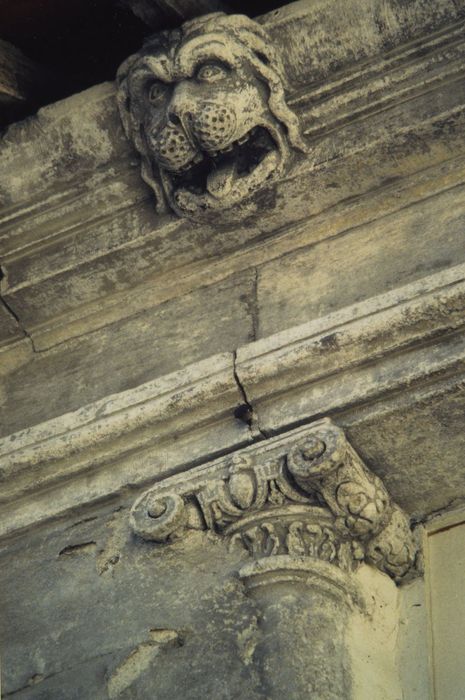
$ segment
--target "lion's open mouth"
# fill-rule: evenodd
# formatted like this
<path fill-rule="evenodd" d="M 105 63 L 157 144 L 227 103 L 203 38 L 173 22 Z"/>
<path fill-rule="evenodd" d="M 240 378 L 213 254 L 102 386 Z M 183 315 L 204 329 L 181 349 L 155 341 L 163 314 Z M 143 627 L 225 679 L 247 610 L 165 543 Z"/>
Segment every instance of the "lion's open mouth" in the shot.
<path fill-rule="evenodd" d="M 169 177 L 173 194 L 182 193 L 188 196 L 192 195 L 196 196 L 208 194 L 218 200 L 223 200 L 227 197 L 236 194 L 244 194 L 243 190 L 248 188 L 247 183 L 254 173 L 261 180 L 266 178 L 277 164 L 278 148 L 276 142 L 266 128 L 258 126 L 248 132 L 245 136 L 229 145 L 226 149 L 215 154 L 199 154 L 196 161 L 192 161 L 183 171 L 166 173 Z"/>

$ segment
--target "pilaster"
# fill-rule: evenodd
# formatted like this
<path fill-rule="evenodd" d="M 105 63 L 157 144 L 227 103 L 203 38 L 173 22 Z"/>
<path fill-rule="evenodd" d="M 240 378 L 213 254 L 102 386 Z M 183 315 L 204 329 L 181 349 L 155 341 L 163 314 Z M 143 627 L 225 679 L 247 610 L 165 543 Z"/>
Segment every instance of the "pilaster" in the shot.
<path fill-rule="evenodd" d="M 344 432 L 327 418 L 310 426 L 238 451 L 233 455 L 159 482 L 138 498 L 131 511 L 131 527 L 137 536 L 162 546 L 187 536 L 191 530 L 205 530 L 228 542 L 230 548 L 244 549 L 249 558 L 239 570 L 230 572 L 244 583 L 244 594 L 254 597 L 261 612 L 260 640 L 253 654 L 268 697 L 274 700 L 285 696 L 298 700 L 305 698 L 351 698 L 351 676 L 344 639 L 348 618 L 354 610 L 364 610 L 365 603 L 353 573 L 364 560 L 400 583 L 411 579 L 418 571 L 418 549 L 406 515 L 391 499 L 382 481 L 369 470 L 346 439 Z"/>

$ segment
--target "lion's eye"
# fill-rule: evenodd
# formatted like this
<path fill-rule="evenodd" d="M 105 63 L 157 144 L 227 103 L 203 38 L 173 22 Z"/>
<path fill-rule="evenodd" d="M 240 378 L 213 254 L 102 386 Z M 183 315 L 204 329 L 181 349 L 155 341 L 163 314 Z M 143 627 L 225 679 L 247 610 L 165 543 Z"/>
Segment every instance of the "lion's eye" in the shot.
<path fill-rule="evenodd" d="M 225 77 L 228 73 L 227 69 L 223 66 L 217 64 L 211 63 L 202 65 L 197 72 L 197 79 L 207 82 L 215 82 Z"/>
<path fill-rule="evenodd" d="M 158 102 L 164 95 L 166 91 L 166 87 L 163 83 L 155 82 L 151 84 L 149 90 L 148 95 L 150 102 Z"/>

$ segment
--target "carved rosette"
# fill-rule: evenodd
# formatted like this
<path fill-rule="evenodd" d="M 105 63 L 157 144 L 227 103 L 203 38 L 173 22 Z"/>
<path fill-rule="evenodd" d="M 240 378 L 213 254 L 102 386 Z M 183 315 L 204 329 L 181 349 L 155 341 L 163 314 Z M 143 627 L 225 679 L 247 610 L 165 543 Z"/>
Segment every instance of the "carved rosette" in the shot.
<path fill-rule="evenodd" d="M 255 560 L 273 559 L 280 571 L 285 561 L 287 569 L 294 569 L 298 560 L 300 572 L 311 566 L 331 566 L 349 574 L 362 560 L 374 565 L 399 582 L 411 576 L 415 569 L 417 546 L 410 529 L 407 517 L 391 499 L 382 481 L 369 471 L 346 439 L 343 431 L 328 420 L 323 420 L 308 428 L 294 431 L 283 438 L 277 438 L 245 449 L 237 454 L 164 481 L 141 495 L 132 508 L 131 523 L 134 532 L 145 539 L 165 544 L 183 536 L 190 529 L 209 530 L 226 539 L 231 547 L 242 547 Z M 263 572 L 263 564 L 254 572 Z M 249 565 L 247 577 L 252 575 Z"/>

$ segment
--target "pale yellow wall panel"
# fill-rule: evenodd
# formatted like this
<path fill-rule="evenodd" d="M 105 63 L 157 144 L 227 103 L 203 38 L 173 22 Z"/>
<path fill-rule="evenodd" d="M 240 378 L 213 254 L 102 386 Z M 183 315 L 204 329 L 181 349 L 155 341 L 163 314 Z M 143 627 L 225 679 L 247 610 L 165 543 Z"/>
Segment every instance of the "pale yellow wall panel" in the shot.
<path fill-rule="evenodd" d="M 428 560 L 427 573 L 429 581 L 431 604 L 431 623 L 432 655 L 435 696 L 435 700 L 463 700 L 465 696 L 465 521 L 430 534 L 428 538 Z"/>

